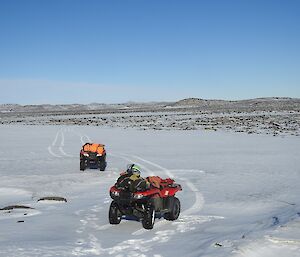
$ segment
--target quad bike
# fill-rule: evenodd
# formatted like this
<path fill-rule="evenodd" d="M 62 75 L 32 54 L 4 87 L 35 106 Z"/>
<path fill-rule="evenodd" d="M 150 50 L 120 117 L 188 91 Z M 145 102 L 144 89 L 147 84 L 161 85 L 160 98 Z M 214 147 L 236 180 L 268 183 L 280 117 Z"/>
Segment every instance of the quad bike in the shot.
<path fill-rule="evenodd" d="M 106 158 L 106 152 L 103 144 L 85 143 L 82 147 L 81 151 L 80 152 L 80 170 L 83 171 L 87 168 L 93 168 L 100 169 L 100 171 L 104 171 L 107 165 Z"/>
<path fill-rule="evenodd" d="M 130 219 L 142 220 L 142 224 L 145 229 L 153 229 L 155 218 L 159 218 L 163 217 L 167 220 L 176 220 L 180 213 L 180 201 L 175 195 L 177 192 L 182 190 L 181 185 L 174 183 L 173 179 L 168 178 L 166 179 L 160 179 L 159 187 L 158 185 L 152 186 L 148 190 L 144 191 L 131 192 L 127 190 L 123 190 L 117 189 L 115 185 L 110 188 L 110 195 L 113 200 L 110 206 L 109 213 L 109 220 L 110 224 L 119 224 L 123 217 Z"/>

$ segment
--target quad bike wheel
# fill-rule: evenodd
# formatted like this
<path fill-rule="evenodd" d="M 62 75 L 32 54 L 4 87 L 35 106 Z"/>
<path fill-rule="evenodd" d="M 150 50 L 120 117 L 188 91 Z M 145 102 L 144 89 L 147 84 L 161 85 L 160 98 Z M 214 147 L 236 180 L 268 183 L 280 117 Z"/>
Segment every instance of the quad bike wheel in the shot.
<path fill-rule="evenodd" d="M 180 212 L 180 210 L 181 208 L 179 199 L 176 197 L 171 197 L 167 200 L 169 200 L 169 206 L 170 212 L 166 213 L 164 216 L 165 219 L 168 220 L 174 220 L 178 219 Z"/>
<path fill-rule="evenodd" d="M 106 162 L 104 161 L 103 161 L 99 163 L 99 167 L 100 171 L 105 171 L 106 166 Z"/>
<path fill-rule="evenodd" d="M 86 166 L 84 161 L 80 161 L 80 170 L 83 171 L 85 170 Z"/>
<path fill-rule="evenodd" d="M 110 206 L 109 211 L 109 223 L 112 224 L 119 224 L 121 221 L 121 214 L 118 207 L 117 203 L 113 201 Z"/>
<path fill-rule="evenodd" d="M 143 217 L 142 224 L 145 229 L 152 229 L 154 225 L 155 219 L 155 209 L 153 205 L 151 205 L 147 206 L 147 207 Z"/>

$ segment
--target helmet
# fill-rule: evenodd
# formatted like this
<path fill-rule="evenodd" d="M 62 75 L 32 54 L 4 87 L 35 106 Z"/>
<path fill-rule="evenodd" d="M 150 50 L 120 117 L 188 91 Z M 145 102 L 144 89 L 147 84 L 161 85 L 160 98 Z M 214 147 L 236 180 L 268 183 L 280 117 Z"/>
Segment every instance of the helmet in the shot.
<path fill-rule="evenodd" d="M 133 165 L 131 169 L 133 174 L 140 175 L 141 171 L 139 166 L 135 165 Z"/>
<path fill-rule="evenodd" d="M 134 165 L 135 164 L 128 164 L 127 167 L 126 171 L 128 172 L 126 173 L 131 173 L 131 170 Z"/>
<path fill-rule="evenodd" d="M 134 164 L 129 164 L 127 167 L 127 171 L 129 174 L 133 174 L 140 175 L 141 171 L 140 167 Z"/>

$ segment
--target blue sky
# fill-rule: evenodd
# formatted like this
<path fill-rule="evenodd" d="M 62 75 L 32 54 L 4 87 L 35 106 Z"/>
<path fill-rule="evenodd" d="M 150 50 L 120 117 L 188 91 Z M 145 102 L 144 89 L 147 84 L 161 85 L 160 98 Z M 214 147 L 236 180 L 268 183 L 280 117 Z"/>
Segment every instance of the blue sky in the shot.
<path fill-rule="evenodd" d="M 170 101 L 190 97 L 213 99 L 243 99 L 272 96 L 300 97 L 300 0 L 180 0 L 52 0 L 34 1 L 0 0 L 0 103 L 38 104 L 43 103 L 88 103 L 93 102 L 114 103 L 130 101 Z"/>

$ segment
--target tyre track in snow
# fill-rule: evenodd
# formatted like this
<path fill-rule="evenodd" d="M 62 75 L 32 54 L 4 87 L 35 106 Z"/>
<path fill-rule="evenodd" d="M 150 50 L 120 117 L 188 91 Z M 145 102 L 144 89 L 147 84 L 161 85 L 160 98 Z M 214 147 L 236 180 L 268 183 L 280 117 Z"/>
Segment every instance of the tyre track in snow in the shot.
<path fill-rule="evenodd" d="M 73 134 L 77 135 L 80 139 L 82 145 L 83 145 L 88 142 L 90 143 L 92 142 L 88 135 L 84 134 L 81 133 L 73 130 L 73 132 L 72 130 Z M 86 140 L 83 139 L 86 138 Z"/>
<path fill-rule="evenodd" d="M 47 148 L 48 152 L 53 156 L 57 158 L 63 158 L 67 157 L 74 158 L 74 156 L 69 154 L 64 151 L 65 141 L 65 135 L 64 131 L 66 131 L 66 128 L 62 128 L 58 130 L 55 136 L 53 141 L 52 142 Z M 54 150 L 55 148 L 58 148 L 59 152 L 60 153 L 54 152 Z M 57 143 L 59 140 L 60 137 L 60 141 L 61 142 Z"/>
<path fill-rule="evenodd" d="M 52 147 L 50 146 L 49 145 L 47 149 L 49 153 L 53 156 L 57 158 L 61 158 L 62 156 L 56 154 L 52 151 Z"/>
<path fill-rule="evenodd" d="M 54 139 L 52 143 L 52 146 L 55 146 L 58 139 L 58 135 L 59 135 L 61 129 L 59 129 L 56 134 Z"/>
<path fill-rule="evenodd" d="M 86 135 L 80 135 L 80 139 L 82 144 L 84 144 L 88 142 L 89 143 L 91 143 L 92 142 L 90 138 Z M 84 140 L 85 137 L 87 140 Z"/>
<path fill-rule="evenodd" d="M 48 152 L 53 156 L 57 158 L 61 158 L 63 156 L 58 155 L 58 154 L 53 152 L 52 148 L 54 148 L 56 146 L 59 135 L 61 133 L 61 129 L 59 129 L 56 134 L 53 141 L 47 148 Z"/>
<path fill-rule="evenodd" d="M 59 149 L 62 154 L 67 157 L 73 157 L 73 156 L 66 153 L 65 152 L 63 149 L 65 143 L 65 139 L 64 132 L 62 129 L 61 134 L 61 140 L 60 144 Z"/>

